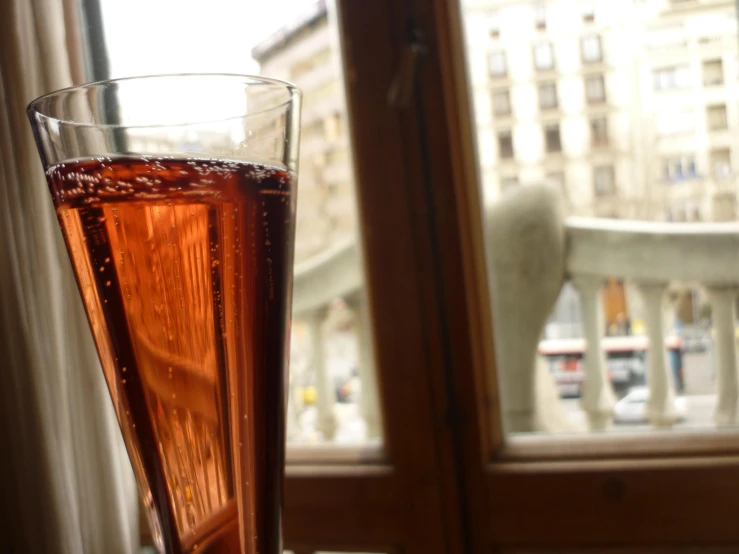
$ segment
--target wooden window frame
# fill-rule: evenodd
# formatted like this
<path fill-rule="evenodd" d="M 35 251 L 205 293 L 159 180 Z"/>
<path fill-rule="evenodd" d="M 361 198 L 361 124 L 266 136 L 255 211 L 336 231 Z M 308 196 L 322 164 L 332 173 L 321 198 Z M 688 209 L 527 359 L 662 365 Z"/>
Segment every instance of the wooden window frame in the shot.
<path fill-rule="evenodd" d="M 473 120 L 466 75 L 459 4 L 443 0 L 396 2 L 338 1 L 338 18 L 344 39 L 344 61 L 370 307 L 374 324 L 378 379 L 385 424 L 385 449 L 334 449 L 330 460 L 310 452 L 293 456 L 287 470 L 284 526 L 286 546 L 304 552 L 314 550 L 358 550 L 412 554 L 499 552 L 525 548 L 546 550 L 615 547 L 731 546 L 739 544 L 739 530 L 734 516 L 739 500 L 739 435 L 734 431 L 647 433 L 629 436 L 575 437 L 506 437 L 503 433 L 485 258 L 485 245 Z M 424 60 L 408 75 L 408 61 L 421 52 Z M 388 90 L 402 91 L 389 102 Z M 416 21 L 415 33 L 409 31 L 409 19 Z M 412 45 L 420 29 L 424 40 Z"/>

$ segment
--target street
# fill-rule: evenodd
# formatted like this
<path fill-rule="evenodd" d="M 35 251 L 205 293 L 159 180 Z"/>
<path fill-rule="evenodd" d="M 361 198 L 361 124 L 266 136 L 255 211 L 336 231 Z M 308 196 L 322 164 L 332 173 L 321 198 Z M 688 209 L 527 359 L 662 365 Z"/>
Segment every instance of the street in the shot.
<path fill-rule="evenodd" d="M 674 428 L 700 428 L 713 427 L 714 423 L 712 418 L 715 405 L 715 390 L 712 346 L 705 351 L 685 353 L 683 358 L 684 368 L 685 389 L 684 393 L 686 410 L 684 420 L 677 424 Z M 587 420 L 585 412 L 580 408 L 579 399 L 575 398 L 562 400 L 572 420 L 579 423 L 585 424 Z M 621 431 L 632 429 L 647 429 L 651 427 L 647 422 L 642 424 L 614 424 L 611 429 Z"/>

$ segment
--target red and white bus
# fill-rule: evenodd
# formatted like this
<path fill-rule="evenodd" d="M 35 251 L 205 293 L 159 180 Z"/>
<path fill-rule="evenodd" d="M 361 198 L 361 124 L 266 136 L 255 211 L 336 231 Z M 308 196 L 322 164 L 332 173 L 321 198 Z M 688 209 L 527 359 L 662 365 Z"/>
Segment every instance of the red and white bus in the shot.
<path fill-rule="evenodd" d="M 646 359 L 649 343 L 647 336 L 609 336 L 601 339 L 601 346 L 605 354 L 608 374 L 617 395 L 622 396 L 633 386 L 644 385 L 646 381 Z M 562 397 L 580 397 L 584 375 L 584 355 L 586 342 L 583 337 L 573 339 L 547 339 L 539 343 L 539 353 L 548 360 L 549 366 Z M 665 340 L 665 345 L 669 352 L 669 360 L 678 390 L 683 388 L 683 374 L 681 350 L 681 340 L 678 336 L 670 335 Z"/>

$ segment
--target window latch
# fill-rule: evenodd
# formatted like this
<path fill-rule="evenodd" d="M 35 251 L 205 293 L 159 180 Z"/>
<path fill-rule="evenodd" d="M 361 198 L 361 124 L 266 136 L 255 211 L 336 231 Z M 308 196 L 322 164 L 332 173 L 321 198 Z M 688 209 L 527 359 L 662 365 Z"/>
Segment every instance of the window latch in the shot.
<path fill-rule="evenodd" d="M 409 105 L 413 95 L 415 81 L 421 58 L 426 52 L 426 47 L 418 30 L 413 31 L 414 38 L 406 46 L 402 54 L 400 65 L 388 89 L 387 100 L 389 106 L 398 109 L 405 109 Z"/>

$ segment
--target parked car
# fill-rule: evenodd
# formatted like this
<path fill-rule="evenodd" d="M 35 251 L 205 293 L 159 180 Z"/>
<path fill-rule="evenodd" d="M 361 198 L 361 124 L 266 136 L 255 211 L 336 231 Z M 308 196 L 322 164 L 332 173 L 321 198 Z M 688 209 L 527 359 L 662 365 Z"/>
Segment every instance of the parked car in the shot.
<path fill-rule="evenodd" d="M 616 403 L 614 409 L 614 423 L 621 424 L 637 424 L 648 423 L 648 419 L 646 413 L 646 404 L 649 398 L 649 387 L 641 386 L 630 389 L 627 395 Z M 687 413 L 687 403 L 685 397 L 680 396 L 675 399 L 675 408 L 677 412 L 679 421 L 684 421 Z"/>

